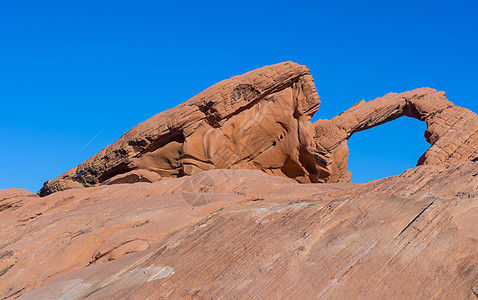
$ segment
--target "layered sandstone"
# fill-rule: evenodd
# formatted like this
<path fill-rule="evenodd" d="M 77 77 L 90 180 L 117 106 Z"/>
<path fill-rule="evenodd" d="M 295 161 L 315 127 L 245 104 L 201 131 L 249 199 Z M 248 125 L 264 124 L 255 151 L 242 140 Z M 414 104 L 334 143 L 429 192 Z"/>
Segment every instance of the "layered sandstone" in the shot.
<path fill-rule="evenodd" d="M 52 181 L 47 182 L 40 192 L 41 197 L 59 190 L 77 187 L 98 185 L 117 175 L 140 169 L 156 172 L 162 177 L 178 177 L 212 169 L 234 168 L 257 169 L 273 174 L 296 178 L 299 182 L 317 182 L 320 175 L 319 165 L 314 162 L 314 152 L 310 119 L 316 111 L 320 103 L 312 77 L 306 67 L 290 62 L 286 62 L 252 71 L 221 82 L 207 89 L 179 106 L 156 115 L 127 132 L 117 141 L 78 166 Z"/>
<path fill-rule="evenodd" d="M 220 82 L 177 107 L 159 114 L 131 129 L 117 141 L 78 166 L 44 185 L 38 196 L 20 188 L 0 191 L 0 299 L 263 299 L 476 299 L 478 292 L 478 163 L 478 117 L 474 112 L 453 105 L 442 92 L 424 88 L 398 94 L 392 93 L 368 102 L 361 101 L 335 118 L 310 122 L 320 103 L 311 75 L 306 67 L 288 62 L 263 68 Z M 347 141 L 356 132 L 374 127 L 402 116 L 417 118 L 427 123 L 425 137 L 431 146 L 418 161 L 419 166 L 402 174 L 364 184 L 349 182 Z"/>
<path fill-rule="evenodd" d="M 290 62 L 261 68 L 220 82 L 175 108 L 161 113 L 131 129 L 118 140 L 75 168 L 56 178 L 45 183 L 38 195 L 43 196 L 62 190 L 125 182 L 155 181 L 161 178 L 186 176 L 213 169 L 257 169 L 273 175 L 291 178 L 301 183 L 320 182 L 345 182 L 350 180 L 350 173 L 347 169 L 348 150 L 347 141 L 356 132 L 368 129 L 403 116 L 416 118 L 427 123 L 425 137 L 432 147 L 418 160 L 418 165 L 426 164 L 445 165 L 458 160 L 475 160 L 478 156 L 478 118 L 475 113 L 463 108 L 454 106 L 442 93 L 427 87 L 398 94 L 392 93 L 368 102 L 361 101 L 340 115 L 330 120 L 320 120 L 312 124 L 310 120 L 319 107 L 320 101 L 311 75 L 306 67 Z M 151 174 L 145 177 L 136 175 L 140 172 Z"/>
<path fill-rule="evenodd" d="M 380 98 L 367 102 L 363 100 L 338 116 L 330 120 L 320 120 L 314 123 L 315 129 L 315 138 L 319 151 L 326 154 L 322 156 L 325 165 L 330 169 L 330 175 L 329 182 L 336 182 L 347 176 L 348 140 L 354 133 L 365 130 L 396 119 L 403 116 L 411 117 L 426 122 L 427 128 L 424 135 L 431 146 L 418 161 L 417 165 L 431 164 L 436 165 L 446 165 L 456 161 L 465 160 L 472 161 L 478 159 L 478 118 L 475 113 L 467 109 L 455 106 L 445 97 L 445 93 L 428 88 L 423 88 L 401 93 L 390 93 Z"/>
<path fill-rule="evenodd" d="M 291 179 L 269 175 L 257 170 L 213 170 L 182 178 L 168 178 L 152 183 L 121 184 L 63 191 L 44 197 L 26 197 L 19 205 L 0 212 L 0 257 L 0 298 L 41 299 L 219 299 L 435 299 L 476 299 L 474 292 L 478 286 L 478 229 L 475 222 L 478 217 L 478 164 L 464 161 L 445 166 L 421 166 L 399 175 L 365 184 L 351 183 L 299 184 Z"/>

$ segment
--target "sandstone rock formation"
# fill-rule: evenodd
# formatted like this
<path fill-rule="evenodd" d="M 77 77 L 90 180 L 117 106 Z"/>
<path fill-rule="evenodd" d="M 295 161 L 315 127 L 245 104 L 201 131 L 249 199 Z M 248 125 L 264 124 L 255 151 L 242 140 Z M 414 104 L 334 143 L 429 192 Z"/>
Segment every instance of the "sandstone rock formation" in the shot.
<path fill-rule="evenodd" d="M 157 115 L 133 128 L 114 143 L 78 166 L 44 185 L 39 196 L 21 189 L 0 190 L 0 299 L 231 299 L 476 299 L 478 292 L 478 118 L 474 112 L 452 105 L 440 91 L 424 88 L 398 94 L 392 93 L 368 102 L 362 101 L 333 119 L 310 122 L 320 102 L 307 67 L 288 62 L 263 68 L 220 82 L 179 106 Z M 349 182 L 347 141 L 355 133 L 393 120 L 403 115 L 427 122 L 425 137 L 431 146 L 418 161 L 419 166 L 402 174 L 364 184 Z"/>
<path fill-rule="evenodd" d="M 38 195 L 43 196 L 62 190 L 125 182 L 154 181 L 162 177 L 179 177 L 213 169 L 259 169 L 269 174 L 292 178 L 300 183 L 321 182 L 345 182 L 350 180 L 350 174 L 347 170 L 348 147 L 347 140 L 356 132 L 374 127 L 402 116 L 417 118 L 427 123 L 426 139 L 433 146 L 418 160 L 418 165 L 427 164 L 442 165 L 458 160 L 474 160 L 478 158 L 478 118 L 475 113 L 463 108 L 454 106 L 441 92 L 427 88 L 418 89 L 398 94 L 392 93 L 368 102 L 362 101 L 332 120 L 320 120 L 311 125 L 310 121 L 320 103 L 311 75 L 306 67 L 290 62 L 260 68 L 218 83 L 179 106 L 159 114 L 131 129 L 118 140 L 78 166 L 53 180 L 46 182 Z M 140 171 L 159 174 L 153 180 L 133 174 Z M 119 177 L 128 179 L 112 180 Z"/>
<path fill-rule="evenodd" d="M 0 212 L 0 298 L 39 299 L 252 299 L 476 299 L 474 292 L 478 286 L 478 164 L 464 160 L 447 166 L 420 166 L 399 175 L 365 184 L 348 183 L 300 184 L 291 179 L 269 175 L 257 170 L 211 170 L 188 177 L 163 179 L 153 183 L 122 184 L 61 191 L 45 197 L 27 197 L 19 205 Z"/>
<path fill-rule="evenodd" d="M 10 188 L 12 189 L 0 190 L 0 212 L 1 212 L 8 209 L 16 207 L 21 206 L 21 202 L 26 201 L 28 201 L 30 197 L 36 197 L 38 196 L 29 191 L 24 189 Z"/>
<path fill-rule="evenodd" d="M 135 127 L 114 143 L 83 163 L 52 181 L 46 182 L 39 194 L 43 196 L 60 190 L 118 182 L 114 177 L 139 170 L 154 172 L 163 177 L 178 177 L 212 169 L 240 168 L 245 169 L 258 169 L 270 174 L 292 178 L 300 182 L 331 182 L 346 181 L 351 177 L 347 172 L 347 162 L 348 154 L 347 141 L 353 133 L 370 128 L 403 116 L 413 117 L 427 122 L 426 139 L 432 146 L 422 157 L 417 164 L 440 164 L 462 159 L 477 159 L 478 117 L 473 112 L 453 105 L 441 92 L 426 88 L 398 94 L 392 93 L 369 102 L 362 101 L 332 120 L 320 120 L 312 125 L 310 119 L 321 104 L 307 67 L 288 62 L 263 68 L 220 82 L 177 107 L 159 114 Z M 128 182 L 143 180 L 130 174 Z"/>
<path fill-rule="evenodd" d="M 143 169 L 157 173 L 162 177 L 178 177 L 216 168 L 228 168 L 259 169 L 271 174 L 293 177 L 302 182 L 317 182 L 321 173 L 314 161 L 313 132 L 310 120 L 320 103 L 312 77 L 306 67 L 291 62 L 287 62 L 262 68 L 218 83 L 179 106 L 159 114 L 131 129 L 117 141 L 78 166 L 54 180 L 46 183 L 39 194 L 43 196 L 59 190 L 71 188 L 73 180 L 75 187 L 99 185 L 114 176 L 138 169 Z"/>
<path fill-rule="evenodd" d="M 150 183 L 158 181 L 161 179 L 161 176 L 157 173 L 141 169 L 137 169 L 139 170 L 134 170 L 123 174 L 119 174 L 103 182 L 102 184 L 107 185 L 127 183 L 144 182 L 148 182 Z"/>
<path fill-rule="evenodd" d="M 328 182 L 338 182 L 342 176 L 346 175 L 348 152 L 347 141 L 354 133 L 371 128 L 404 116 L 415 118 L 426 122 L 427 128 L 425 135 L 426 141 L 432 145 L 418 161 L 417 165 L 429 164 L 438 165 L 446 165 L 452 162 L 462 160 L 478 160 L 478 118 L 476 114 L 467 109 L 455 106 L 443 95 L 446 93 L 427 88 L 423 88 L 398 94 L 392 93 L 368 102 L 362 100 L 340 115 L 330 120 L 320 120 L 314 123 L 317 148 L 326 155 L 322 156 L 325 165 L 329 167 L 331 175 Z"/>

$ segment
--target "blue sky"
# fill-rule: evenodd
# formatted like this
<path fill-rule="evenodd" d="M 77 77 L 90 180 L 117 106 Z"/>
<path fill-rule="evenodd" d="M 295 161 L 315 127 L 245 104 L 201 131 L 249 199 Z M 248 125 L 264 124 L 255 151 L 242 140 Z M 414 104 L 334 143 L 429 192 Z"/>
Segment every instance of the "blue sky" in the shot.
<path fill-rule="evenodd" d="M 370 100 L 390 92 L 400 92 L 424 86 L 446 91 L 448 98 L 457 105 L 478 111 L 475 89 L 478 82 L 478 5 L 476 1 L 201 1 L 38 1 L 4 0 L 0 2 L 0 140 L 0 188 L 18 187 L 37 192 L 44 181 L 53 178 L 75 166 L 117 139 L 127 130 L 157 113 L 180 104 L 216 82 L 262 66 L 290 60 L 307 65 L 315 79 L 322 103 L 315 118 L 331 118 L 363 98 Z M 422 135 L 426 126 L 417 120 L 402 118 L 396 121 L 355 135 L 351 138 L 349 168 L 354 174 L 353 180 L 361 182 L 396 174 L 413 166 L 428 146 Z"/>

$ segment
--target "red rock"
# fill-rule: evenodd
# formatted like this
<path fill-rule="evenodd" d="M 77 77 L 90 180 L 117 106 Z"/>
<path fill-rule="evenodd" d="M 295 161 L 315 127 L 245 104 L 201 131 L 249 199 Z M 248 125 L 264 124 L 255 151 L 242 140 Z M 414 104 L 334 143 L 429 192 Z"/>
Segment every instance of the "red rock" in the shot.
<path fill-rule="evenodd" d="M 46 197 L 36 198 L 0 217 L 3 227 L 0 252 L 4 255 L 0 285 L 1 297 L 23 294 L 22 299 L 83 298 L 172 298 L 318 298 L 322 299 L 359 298 L 377 299 L 390 298 L 415 298 L 474 299 L 472 288 L 478 277 L 478 232 L 475 221 L 478 216 L 478 164 L 470 162 L 456 162 L 449 166 L 421 166 L 399 175 L 365 184 L 353 183 L 301 184 L 286 178 L 271 176 L 255 170 L 213 170 L 177 179 L 166 179 L 153 183 L 104 186 L 58 192 Z"/>
<path fill-rule="evenodd" d="M 10 189 L 0 189 L 0 201 L 2 201 L 8 199 L 18 198 L 25 197 L 36 197 L 36 195 L 29 191 L 25 189 L 12 188 Z"/>
<path fill-rule="evenodd" d="M 368 102 L 362 100 L 346 111 L 330 120 L 320 120 L 314 123 L 315 127 L 315 139 L 323 161 L 325 166 L 330 170 L 330 176 L 324 180 L 330 182 L 339 182 L 343 176 L 350 178 L 347 168 L 348 150 L 347 141 L 354 133 L 368 129 L 404 116 L 412 117 L 427 122 L 427 128 L 425 136 L 431 146 L 418 161 L 418 165 L 430 164 L 437 165 L 446 165 L 456 161 L 467 160 L 471 161 L 478 158 L 478 117 L 475 113 L 463 108 L 455 106 L 443 95 L 446 93 L 427 88 L 423 88 L 398 94 L 392 93 Z"/>
<path fill-rule="evenodd" d="M 66 181 L 73 180 L 88 186 L 98 185 L 113 177 L 133 170 L 142 169 L 157 173 L 162 177 L 177 177 L 217 168 L 259 169 L 271 174 L 292 177 L 301 182 L 316 182 L 321 175 L 314 160 L 311 118 L 319 106 L 320 102 L 312 78 L 307 67 L 289 62 L 261 68 L 220 82 L 180 105 L 153 117 L 130 130 L 117 141 L 75 168 L 53 180 L 46 183 L 39 193 L 43 196 L 61 189 L 67 189 Z"/>
<path fill-rule="evenodd" d="M 105 185 L 120 184 L 126 183 L 147 182 L 152 183 L 160 180 L 161 176 L 157 173 L 145 170 L 139 169 L 138 170 L 134 170 L 126 173 L 117 175 L 101 183 Z"/>
<path fill-rule="evenodd" d="M 179 106 L 143 122 L 87 161 L 44 185 L 39 197 L 25 190 L 13 189 L 0 191 L 0 299 L 41 299 L 218 299 L 391 299 L 476 299 L 478 287 L 478 181 L 477 144 L 478 118 L 473 112 L 453 105 L 441 92 L 426 88 L 386 96 L 368 102 L 362 101 L 332 120 L 310 121 L 320 102 L 306 67 L 288 62 L 259 69 L 221 82 Z M 425 137 L 432 147 L 418 160 L 419 166 L 402 174 L 364 184 L 351 182 L 346 166 L 348 154 L 347 141 L 353 133 L 393 120 L 403 115 L 427 122 Z"/>
<path fill-rule="evenodd" d="M 427 87 L 398 94 L 392 93 L 368 102 L 361 101 L 340 115 L 330 120 L 320 120 L 311 125 L 310 119 L 321 104 L 307 67 L 289 62 L 258 69 L 218 83 L 179 106 L 159 114 L 133 128 L 114 143 L 80 165 L 55 179 L 46 183 L 39 193 L 42 196 L 61 190 L 102 184 L 139 170 L 157 173 L 162 177 L 179 177 L 213 169 L 259 169 L 269 174 L 292 178 L 300 183 L 349 181 L 351 176 L 347 170 L 348 150 L 347 141 L 356 132 L 368 129 L 404 116 L 416 118 L 427 123 L 426 139 L 433 146 L 419 159 L 418 164 L 448 164 L 454 161 L 478 159 L 478 118 L 476 114 L 466 109 L 454 106 L 442 93 Z M 140 181 L 139 177 L 129 176 L 128 182 Z"/>

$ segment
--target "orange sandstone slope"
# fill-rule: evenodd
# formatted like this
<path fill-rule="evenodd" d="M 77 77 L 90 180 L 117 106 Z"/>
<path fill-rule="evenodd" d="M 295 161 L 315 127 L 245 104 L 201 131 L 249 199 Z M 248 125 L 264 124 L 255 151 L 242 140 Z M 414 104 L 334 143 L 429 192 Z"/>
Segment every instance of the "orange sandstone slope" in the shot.
<path fill-rule="evenodd" d="M 182 105 L 157 115 L 132 129 L 117 141 L 74 169 L 45 184 L 39 196 L 21 189 L 0 190 L 0 299 L 231 299 L 415 299 L 476 299 L 478 292 L 478 180 L 477 148 L 478 117 L 471 111 L 455 106 L 444 97 L 444 93 L 426 88 L 382 97 L 368 102 L 362 101 L 335 118 L 309 122 L 320 102 L 307 67 L 289 62 L 263 68 L 220 82 Z M 425 136 L 431 147 L 418 161 L 418 166 L 399 175 L 363 184 L 349 182 L 347 140 L 353 134 L 402 116 L 415 117 L 428 123 Z"/>
<path fill-rule="evenodd" d="M 21 295 L 20 299 L 252 299 L 474 299 L 478 282 L 478 165 L 472 162 L 456 162 L 448 166 L 420 166 L 399 175 L 365 184 L 353 183 L 300 184 L 290 179 L 272 176 L 256 170 L 212 170 L 187 177 L 166 179 L 153 183 L 119 184 L 58 192 L 46 197 L 19 196 L 10 201 L 14 206 L 1 212 L 1 264 L 0 297 L 10 299 Z"/>

